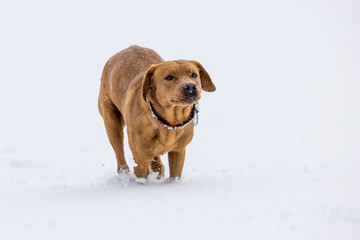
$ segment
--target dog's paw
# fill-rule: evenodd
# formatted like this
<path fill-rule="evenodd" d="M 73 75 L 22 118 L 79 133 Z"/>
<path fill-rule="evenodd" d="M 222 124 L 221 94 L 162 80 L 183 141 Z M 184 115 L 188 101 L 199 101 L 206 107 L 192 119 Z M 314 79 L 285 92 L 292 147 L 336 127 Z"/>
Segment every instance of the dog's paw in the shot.
<path fill-rule="evenodd" d="M 158 173 L 158 179 L 162 178 L 163 177 L 165 172 L 165 168 L 161 161 L 162 160 L 157 159 L 153 159 L 150 166 L 151 171 L 155 173 Z"/>
<path fill-rule="evenodd" d="M 127 174 L 131 171 L 130 170 L 128 166 L 124 166 L 122 167 L 117 169 L 117 173 L 120 174 Z"/>

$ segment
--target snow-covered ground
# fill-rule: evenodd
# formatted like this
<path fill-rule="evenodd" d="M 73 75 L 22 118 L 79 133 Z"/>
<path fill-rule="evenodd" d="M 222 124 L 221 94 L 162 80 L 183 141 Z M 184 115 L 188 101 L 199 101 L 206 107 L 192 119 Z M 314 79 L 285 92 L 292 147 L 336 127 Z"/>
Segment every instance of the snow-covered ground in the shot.
<path fill-rule="evenodd" d="M 360 236 L 360 1 L 146 1 L 137 1 L 9 1 L 1 5 L 0 12 L 0 78 L 0 239 L 120 239 L 124 237 L 135 239 L 205 239 L 336 239 L 357 240 Z M 164 59 L 195 59 L 202 63 L 213 78 L 218 92 L 204 94 L 201 103 L 200 121 L 188 150 L 182 179 L 176 182 L 158 181 L 152 177 L 147 184 L 137 184 L 132 177 L 117 177 L 115 156 L 106 136 L 102 120 L 97 110 L 97 97 L 102 68 L 109 57 L 118 51 L 133 44 L 154 48 Z M 127 160 L 131 161 L 131 153 L 127 147 Z"/>

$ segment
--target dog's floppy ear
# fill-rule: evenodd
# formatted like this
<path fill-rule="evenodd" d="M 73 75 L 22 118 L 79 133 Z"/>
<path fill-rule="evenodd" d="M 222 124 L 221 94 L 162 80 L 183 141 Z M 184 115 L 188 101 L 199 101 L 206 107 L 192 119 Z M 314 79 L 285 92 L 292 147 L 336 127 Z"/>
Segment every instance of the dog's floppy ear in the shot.
<path fill-rule="evenodd" d="M 209 92 L 213 92 L 217 89 L 216 88 L 211 79 L 209 75 L 202 65 L 198 62 L 193 60 L 189 62 L 193 63 L 196 67 L 197 66 L 199 70 L 201 83 L 202 87 L 203 90 Z"/>
<path fill-rule="evenodd" d="M 146 97 L 149 90 L 151 86 L 152 82 L 152 78 L 155 70 L 158 65 L 156 64 L 152 64 L 148 70 L 146 72 L 143 77 L 142 84 L 142 96 L 145 102 L 146 102 Z"/>

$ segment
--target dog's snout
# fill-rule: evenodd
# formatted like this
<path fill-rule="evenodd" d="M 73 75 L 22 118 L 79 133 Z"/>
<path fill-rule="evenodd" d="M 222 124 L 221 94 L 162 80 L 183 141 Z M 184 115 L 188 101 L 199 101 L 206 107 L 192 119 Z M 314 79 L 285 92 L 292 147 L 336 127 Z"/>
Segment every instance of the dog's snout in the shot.
<path fill-rule="evenodd" d="M 196 84 L 192 83 L 185 83 L 182 88 L 183 88 L 183 91 L 186 96 L 195 96 L 197 93 L 197 88 Z"/>

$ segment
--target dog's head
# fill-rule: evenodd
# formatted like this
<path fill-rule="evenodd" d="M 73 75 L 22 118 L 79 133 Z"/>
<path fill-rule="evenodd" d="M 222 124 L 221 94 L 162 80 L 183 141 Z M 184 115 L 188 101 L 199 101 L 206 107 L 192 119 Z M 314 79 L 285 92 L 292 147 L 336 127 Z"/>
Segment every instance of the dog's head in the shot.
<path fill-rule="evenodd" d="M 155 95 L 156 99 L 162 106 L 187 105 L 191 105 L 197 102 L 201 97 L 201 89 L 208 92 L 212 92 L 216 90 L 216 88 L 207 72 L 200 63 L 193 61 L 180 60 L 178 61 L 171 61 L 153 65 L 148 69 L 143 78 L 142 87 L 142 95 L 146 103 L 147 92 L 152 91 L 152 95 Z"/>

